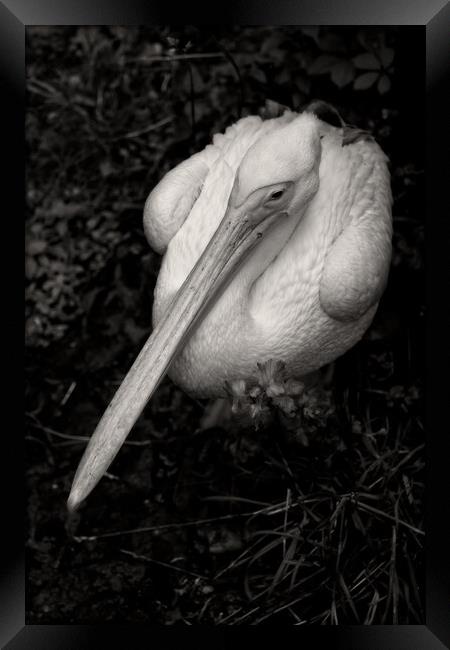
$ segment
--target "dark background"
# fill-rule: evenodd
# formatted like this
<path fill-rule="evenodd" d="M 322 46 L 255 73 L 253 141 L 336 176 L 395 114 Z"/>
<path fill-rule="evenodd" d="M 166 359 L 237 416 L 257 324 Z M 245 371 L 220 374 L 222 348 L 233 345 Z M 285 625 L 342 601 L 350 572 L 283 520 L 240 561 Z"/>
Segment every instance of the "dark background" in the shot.
<path fill-rule="evenodd" d="M 424 34 L 422 28 L 169 28 L 28 28 L 27 49 L 27 281 L 27 315 L 28 623 L 154 622 L 163 624 L 362 623 L 414 623 L 423 621 L 423 443 L 422 408 L 424 163 L 423 138 Z M 167 380 L 161 385 L 108 474 L 76 517 L 68 522 L 64 504 L 83 445 L 150 330 L 151 300 L 160 258 L 149 249 L 142 232 L 142 208 L 147 194 L 169 168 L 209 142 L 212 135 L 245 114 L 258 113 L 268 98 L 298 110 L 315 97 L 334 103 L 347 122 L 370 130 L 390 158 L 394 199 L 394 252 L 389 285 L 372 328 L 359 345 L 336 364 L 331 417 L 303 419 L 301 434 L 285 431 L 279 420 L 259 432 L 237 424 L 204 432 L 198 426 L 206 404 L 189 399 Z M 125 535 L 131 528 L 157 528 Z M 266 508 L 270 514 L 242 515 Z M 109 530 L 122 535 L 99 537 Z"/>

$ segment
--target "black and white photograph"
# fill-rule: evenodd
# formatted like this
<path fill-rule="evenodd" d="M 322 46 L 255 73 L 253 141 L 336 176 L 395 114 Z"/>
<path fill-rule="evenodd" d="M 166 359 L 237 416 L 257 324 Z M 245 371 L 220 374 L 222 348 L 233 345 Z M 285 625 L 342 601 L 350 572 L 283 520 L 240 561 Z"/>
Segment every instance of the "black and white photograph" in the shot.
<path fill-rule="evenodd" d="M 417 25 L 160 25 L 31 25 L 26 27 L 25 186 L 25 356 L 26 624 L 32 626 L 119 624 L 178 625 L 425 626 L 426 560 L 426 257 L 425 66 L 425 28 Z"/>

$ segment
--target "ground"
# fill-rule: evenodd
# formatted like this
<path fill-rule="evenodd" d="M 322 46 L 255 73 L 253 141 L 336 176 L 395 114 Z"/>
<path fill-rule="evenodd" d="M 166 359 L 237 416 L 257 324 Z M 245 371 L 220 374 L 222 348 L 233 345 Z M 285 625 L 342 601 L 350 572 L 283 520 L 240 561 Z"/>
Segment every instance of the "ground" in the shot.
<path fill-rule="evenodd" d="M 162 624 L 407 624 L 423 622 L 424 561 L 423 508 L 424 452 L 423 409 L 424 272 L 423 267 L 424 186 L 423 169 L 423 31 L 415 28 L 203 28 L 37 27 L 28 29 L 27 40 L 27 392 L 27 623 L 148 622 Z M 152 294 L 161 259 L 149 249 L 142 230 L 142 210 L 146 196 L 167 170 L 208 143 L 212 135 L 243 115 L 261 112 L 269 100 L 298 110 L 316 97 L 334 104 L 348 123 L 370 131 L 390 158 L 394 203 L 394 251 L 388 287 L 373 324 L 359 345 L 336 362 L 328 389 L 313 389 L 294 420 L 271 404 L 272 419 L 258 427 L 237 416 L 230 422 L 204 430 L 200 425 L 207 403 L 192 400 L 166 379 L 155 394 L 109 472 L 78 513 L 69 518 L 64 504 L 86 440 L 150 331 Z"/>

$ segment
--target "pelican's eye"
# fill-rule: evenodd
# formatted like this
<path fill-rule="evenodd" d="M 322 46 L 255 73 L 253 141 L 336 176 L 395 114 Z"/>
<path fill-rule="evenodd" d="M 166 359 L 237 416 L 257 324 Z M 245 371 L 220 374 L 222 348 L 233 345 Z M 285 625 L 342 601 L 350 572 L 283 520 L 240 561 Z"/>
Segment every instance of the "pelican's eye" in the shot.
<path fill-rule="evenodd" d="M 274 192 L 270 195 L 268 199 L 269 201 L 273 201 L 277 200 L 283 196 L 284 192 L 283 188 Z"/>
<path fill-rule="evenodd" d="M 286 203 L 286 200 L 292 189 L 293 183 L 289 182 L 287 183 L 281 184 L 273 186 L 271 190 L 270 189 L 264 200 L 263 204 L 266 209 L 277 209 Z"/>

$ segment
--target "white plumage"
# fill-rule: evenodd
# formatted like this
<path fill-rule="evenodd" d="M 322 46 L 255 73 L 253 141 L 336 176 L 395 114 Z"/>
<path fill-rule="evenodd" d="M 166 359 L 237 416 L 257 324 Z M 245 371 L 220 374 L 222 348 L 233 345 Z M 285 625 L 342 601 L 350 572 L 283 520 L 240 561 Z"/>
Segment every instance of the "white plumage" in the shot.
<path fill-rule="evenodd" d="M 169 172 L 151 193 L 144 209 L 144 229 L 152 247 L 164 255 L 154 297 L 154 330 L 110 404 L 89 443 L 74 480 L 69 505 L 73 508 L 90 492 L 110 464 L 154 390 L 166 372 L 185 390 L 197 396 L 223 396 L 226 382 L 253 376 L 257 365 L 271 359 L 284 362 L 289 375 L 300 378 L 340 356 L 360 339 L 372 320 L 387 279 L 390 260 L 392 227 L 390 181 L 386 157 L 373 139 L 354 129 L 330 125 L 311 111 L 298 114 L 287 110 L 281 117 L 265 120 L 255 116 L 243 118 L 223 133 L 214 136 L 213 143 Z"/>
<path fill-rule="evenodd" d="M 148 198 L 144 214 L 144 225 L 150 244 L 164 255 L 155 293 L 154 324 L 158 322 L 200 256 L 224 215 L 237 171 L 245 156 L 247 187 L 241 190 L 247 194 L 270 181 L 276 183 L 287 179 L 299 150 L 306 140 L 315 140 L 316 148 L 309 143 L 311 157 L 317 166 L 318 187 L 303 216 L 295 213 L 272 230 L 253 252 L 202 320 L 173 363 L 168 375 L 184 389 L 199 396 L 221 395 L 225 380 L 249 377 L 259 362 L 274 358 L 285 362 L 291 376 L 301 376 L 333 360 L 358 341 L 371 321 L 386 281 L 390 257 L 391 223 L 391 196 L 386 157 L 374 140 L 363 139 L 343 147 L 343 130 L 329 125 L 309 113 L 287 112 L 281 117 L 265 121 L 258 117 L 246 117 L 213 138 L 213 144 L 169 172 Z M 293 160 L 286 154 L 293 150 Z"/>

